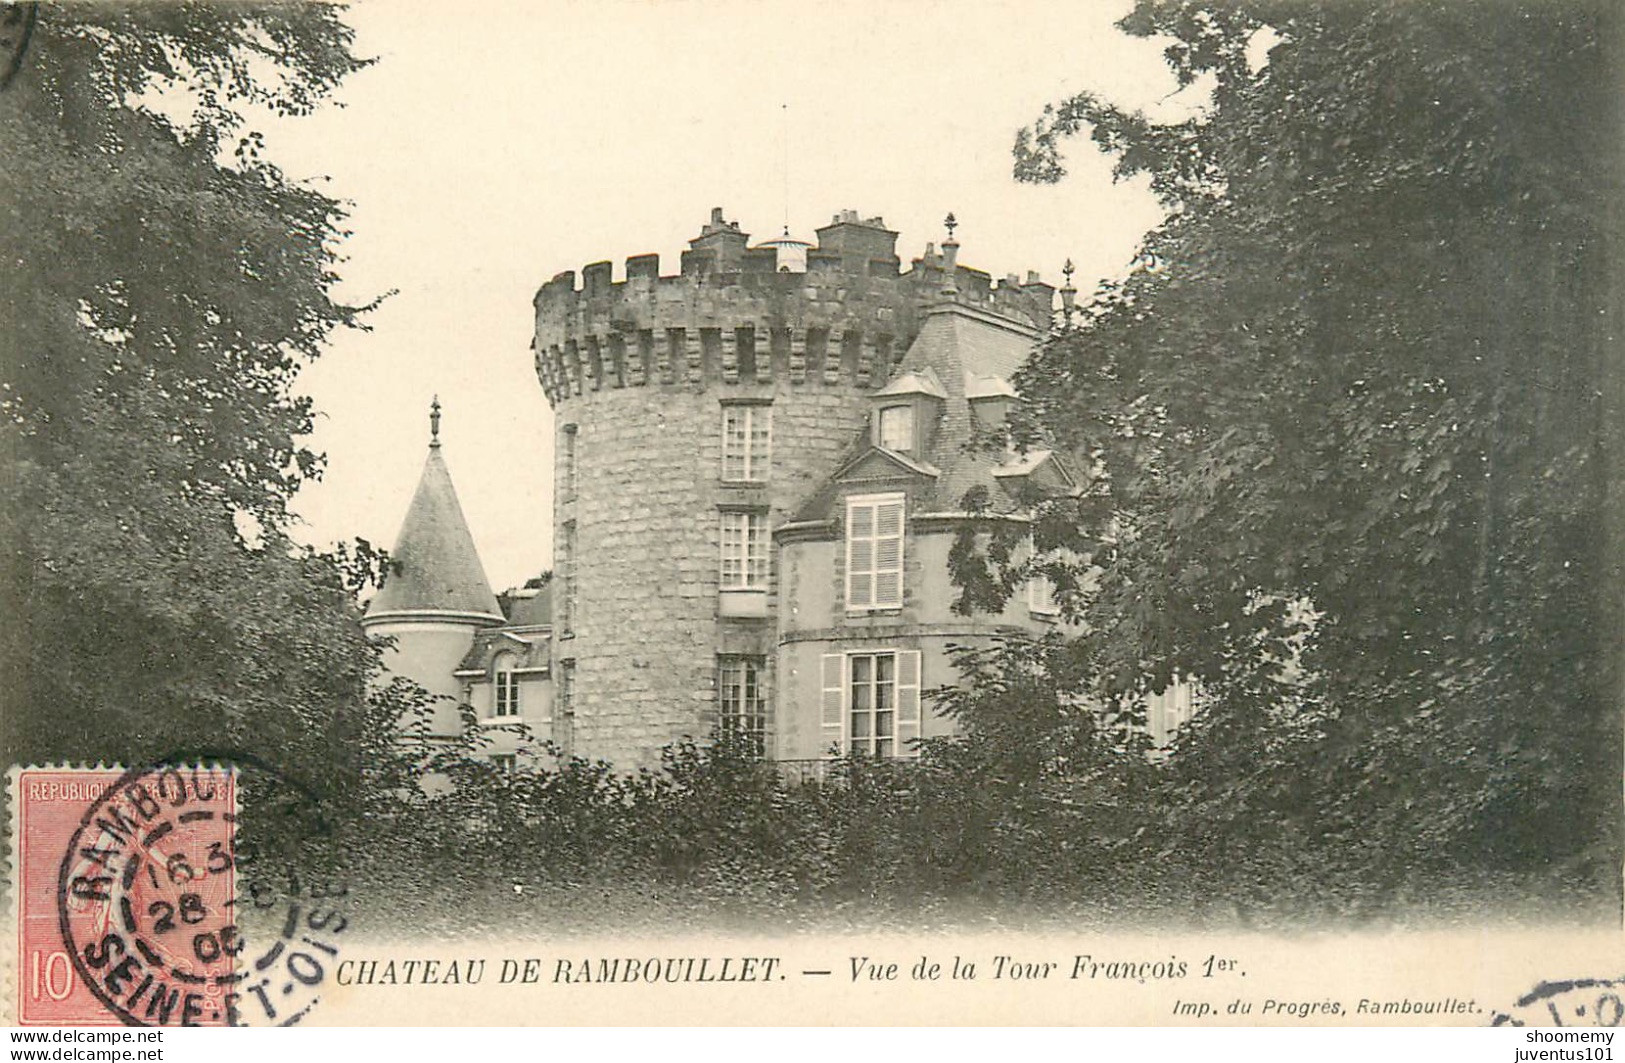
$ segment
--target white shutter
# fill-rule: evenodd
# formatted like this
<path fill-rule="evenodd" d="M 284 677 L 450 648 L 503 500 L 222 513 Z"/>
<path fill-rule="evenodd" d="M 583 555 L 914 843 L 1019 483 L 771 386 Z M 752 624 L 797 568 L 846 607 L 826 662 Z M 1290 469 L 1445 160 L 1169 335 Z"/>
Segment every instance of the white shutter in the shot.
<path fill-rule="evenodd" d="M 903 503 L 901 499 L 881 503 L 875 506 L 876 518 L 875 535 L 879 537 L 900 536 L 901 532 Z"/>
<path fill-rule="evenodd" d="M 903 539 L 903 501 L 899 499 L 876 505 L 876 523 L 874 604 L 878 606 L 900 606 L 902 601 Z"/>
<path fill-rule="evenodd" d="M 831 749 L 844 752 L 843 735 L 843 721 L 845 670 L 845 654 L 823 654 L 822 661 L 822 702 L 821 750 L 827 755 Z"/>
<path fill-rule="evenodd" d="M 846 526 L 847 552 L 846 562 L 847 582 L 846 608 L 869 608 L 874 602 L 873 578 L 874 566 L 873 542 L 875 507 L 869 504 L 848 503 Z"/>
<path fill-rule="evenodd" d="M 896 733 L 896 755 L 902 757 L 918 757 L 917 739 L 921 737 L 921 651 L 899 650 L 897 654 L 896 691 L 897 710 Z"/>

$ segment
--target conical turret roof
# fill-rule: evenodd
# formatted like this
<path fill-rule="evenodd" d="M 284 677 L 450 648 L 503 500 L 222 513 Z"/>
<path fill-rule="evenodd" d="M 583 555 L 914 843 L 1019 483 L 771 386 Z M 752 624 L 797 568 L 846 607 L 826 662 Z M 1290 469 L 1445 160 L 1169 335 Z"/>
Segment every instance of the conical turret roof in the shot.
<path fill-rule="evenodd" d="M 366 620 L 381 619 L 390 614 L 413 613 L 460 614 L 468 619 L 502 623 L 502 613 L 483 570 L 437 438 L 433 440 L 417 487 L 391 554 L 400 567 L 391 573 L 366 609 Z"/>

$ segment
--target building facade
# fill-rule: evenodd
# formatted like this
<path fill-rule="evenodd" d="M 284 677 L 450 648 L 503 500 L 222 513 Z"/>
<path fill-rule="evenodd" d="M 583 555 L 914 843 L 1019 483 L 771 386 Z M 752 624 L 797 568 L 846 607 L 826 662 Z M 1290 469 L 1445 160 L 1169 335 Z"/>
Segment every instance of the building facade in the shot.
<path fill-rule="evenodd" d="M 1009 378 L 1053 324 L 1056 290 L 1033 274 L 1001 281 L 959 264 L 954 236 L 903 266 L 884 221 L 843 211 L 808 244 L 785 237 L 758 246 L 718 209 L 683 253 L 678 273 L 661 276 L 658 255 L 630 257 L 618 282 L 608 261 L 557 275 L 535 297 L 534 361 L 556 421 L 553 576 L 544 591 L 497 606 L 477 562 L 458 561 L 457 591 L 408 574 L 408 566 L 434 564 L 423 541 L 463 559 L 473 549 L 435 446 L 396 551 L 402 567 L 368 609 L 367 622 L 381 631 L 406 631 L 397 579 L 421 602 L 440 595 L 448 604 L 422 610 L 458 615 L 422 663 L 436 683 L 497 725 L 516 717 L 562 750 L 631 769 L 656 764 L 666 744 L 726 727 L 752 735 L 773 760 L 814 765 L 849 749 L 878 756 L 910 757 L 915 739 L 949 732 L 951 723 L 932 713 L 923 692 L 956 681 L 948 649 L 1057 623 L 1055 608 L 1037 585 L 994 617 L 954 615 L 947 551 L 967 519 L 966 493 L 975 490 L 995 519 L 1025 521 L 1021 501 L 1033 491 L 1074 491 L 1077 475 L 1057 453 L 991 448 L 1014 395 Z M 462 533 L 425 534 L 413 522 L 429 517 Z"/>

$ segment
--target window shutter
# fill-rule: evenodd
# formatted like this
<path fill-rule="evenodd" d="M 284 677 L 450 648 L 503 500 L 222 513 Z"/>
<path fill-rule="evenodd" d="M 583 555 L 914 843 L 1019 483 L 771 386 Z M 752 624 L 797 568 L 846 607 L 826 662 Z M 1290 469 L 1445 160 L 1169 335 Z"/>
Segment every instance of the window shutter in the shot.
<path fill-rule="evenodd" d="M 874 541 L 875 506 L 866 504 L 849 504 L 846 529 L 847 549 L 846 565 L 847 575 L 847 608 L 862 608 L 874 605 Z"/>
<path fill-rule="evenodd" d="M 901 535 L 901 530 L 903 503 L 899 500 L 880 504 L 874 507 L 876 511 L 876 528 L 875 533 L 877 537 L 897 536 Z"/>
<path fill-rule="evenodd" d="M 822 747 L 826 752 L 833 749 L 839 752 L 844 750 L 842 739 L 842 726 L 844 691 L 844 674 L 845 656 L 841 654 L 827 654 L 822 656 Z"/>
<path fill-rule="evenodd" d="M 876 505 L 875 581 L 873 605 L 901 606 L 902 596 L 903 540 L 903 502 L 899 500 Z"/>
<path fill-rule="evenodd" d="M 871 504 L 853 504 L 849 507 L 848 518 L 848 532 L 849 536 L 868 538 L 872 537 L 874 533 L 875 506 Z"/>
<path fill-rule="evenodd" d="M 897 733 L 896 756 L 913 757 L 918 756 L 917 739 L 921 738 L 921 651 L 902 650 L 897 652 Z"/>
<path fill-rule="evenodd" d="M 899 605 L 901 601 L 901 536 L 877 540 L 875 547 L 875 571 L 873 605 Z"/>

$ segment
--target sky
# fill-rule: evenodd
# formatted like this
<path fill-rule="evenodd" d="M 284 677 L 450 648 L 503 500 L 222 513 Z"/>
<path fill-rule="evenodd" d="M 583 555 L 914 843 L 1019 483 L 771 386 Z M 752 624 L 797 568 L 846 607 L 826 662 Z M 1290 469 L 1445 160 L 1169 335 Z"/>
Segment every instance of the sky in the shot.
<path fill-rule="evenodd" d="M 510 587 L 551 566 L 552 418 L 529 354 L 534 290 L 557 272 L 605 260 L 657 251 L 666 274 L 716 205 L 760 241 L 784 226 L 805 239 L 843 208 L 885 217 L 904 263 L 943 237 L 942 217 L 956 214 L 961 262 L 1000 276 L 1036 270 L 1054 284 L 1070 256 L 1081 293 L 1125 272 L 1142 234 L 1162 217 L 1144 182 L 1112 182 L 1109 162 L 1084 138 L 1069 146 L 1069 176 L 1056 186 L 1019 186 L 1010 175 L 1013 136 L 1052 103 L 1084 90 L 1159 114 L 1191 107 L 1162 63 L 1159 43 L 1126 37 L 1112 25 L 1128 5 L 1109 0 L 1064 4 L 1002 0 L 794 0 L 570 0 L 426 4 L 373 0 L 349 9 L 358 54 L 377 61 L 341 85 L 335 105 L 267 131 L 271 153 L 291 179 L 308 180 L 350 205 L 339 298 L 358 304 L 394 292 L 369 318 L 371 331 L 341 333 L 299 382 L 319 410 L 312 447 L 327 454 L 326 475 L 295 498 L 303 540 L 321 545 L 357 536 L 392 545 L 425 457 L 431 396 L 441 399 L 443 451 L 493 588 Z"/>

